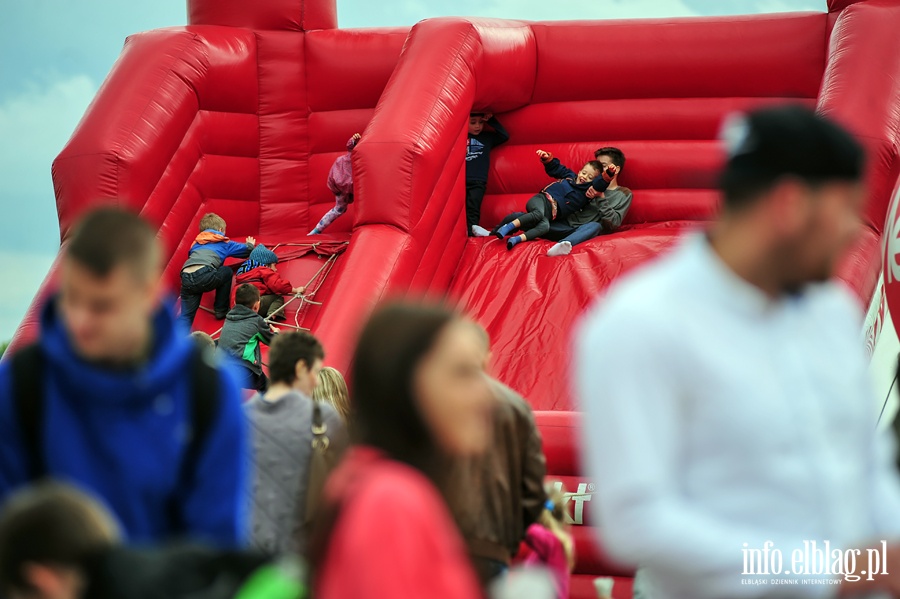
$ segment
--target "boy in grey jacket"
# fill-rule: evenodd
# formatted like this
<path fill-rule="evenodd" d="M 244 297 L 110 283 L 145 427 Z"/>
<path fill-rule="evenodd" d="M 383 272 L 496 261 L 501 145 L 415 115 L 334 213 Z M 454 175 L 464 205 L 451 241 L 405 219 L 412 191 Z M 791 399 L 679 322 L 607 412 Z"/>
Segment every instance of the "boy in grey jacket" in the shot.
<path fill-rule="evenodd" d="M 243 284 L 236 290 L 234 307 L 227 313 L 218 344 L 218 350 L 229 354 L 238 359 L 246 374 L 241 384 L 243 388 L 265 391 L 268 386 L 268 380 L 262 369 L 260 342 L 268 346 L 277 331 L 257 312 L 260 304 L 260 292 L 253 284 Z"/>

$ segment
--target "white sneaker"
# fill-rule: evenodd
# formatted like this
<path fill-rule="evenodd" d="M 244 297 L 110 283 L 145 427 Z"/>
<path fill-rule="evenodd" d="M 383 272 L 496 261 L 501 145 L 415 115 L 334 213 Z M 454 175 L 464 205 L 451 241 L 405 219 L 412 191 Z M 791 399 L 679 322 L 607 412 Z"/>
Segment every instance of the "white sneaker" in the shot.
<path fill-rule="evenodd" d="M 487 237 L 491 235 L 490 231 L 489 231 L 484 228 L 478 225 L 474 225 L 470 228 L 472 232 L 475 237 Z"/>
<path fill-rule="evenodd" d="M 564 241 L 556 244 L 548 250 L 547 255 L 552 257 L 559 256 L 569 255 L 572 250 L 572 245 L 569 241 Z"/>

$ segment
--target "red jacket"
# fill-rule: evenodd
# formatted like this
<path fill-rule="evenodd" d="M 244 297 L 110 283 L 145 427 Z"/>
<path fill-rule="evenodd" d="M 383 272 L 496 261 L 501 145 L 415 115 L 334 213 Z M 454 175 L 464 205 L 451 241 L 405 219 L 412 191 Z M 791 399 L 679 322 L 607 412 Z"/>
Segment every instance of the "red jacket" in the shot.
<path fill-rule="evenodd" d="M 253 284 L 260 291 L 260 295 L 287 295 L 291 293 L 293 288 L 290 282 L 284 279 L 275 271 L 270 268 L 264 267 L 258 267 L 236 276 L 236 283 L 235 288 L 245 283 Z"/>
<path fill-rule="evenodd" d="M 317 584 L 316 599 L 478 599 L 482 593 L 465 551 L 463 542 L 437 489 L 423 474 L 409 466 L 389 459 L 375 449 L 355 446 L 328 480 L 325 492 L 326 502 L 344 501 L 343 507 L 333 531 Z"/>

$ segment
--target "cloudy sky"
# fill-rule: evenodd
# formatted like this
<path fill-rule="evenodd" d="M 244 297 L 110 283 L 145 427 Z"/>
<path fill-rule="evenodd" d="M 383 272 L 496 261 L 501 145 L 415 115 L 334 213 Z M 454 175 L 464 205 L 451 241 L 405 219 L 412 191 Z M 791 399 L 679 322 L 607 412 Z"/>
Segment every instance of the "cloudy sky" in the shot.
<path fill-rule="evenodd" d="M 150 2 L 46 0 L 28 0 L 8 4 L 0 38 L 0 176 L 0 201 L 3 207 L 0 222 L 0 261 L 6 292 L 0 295 L 0 342 L 10 338 L 57 251 L 59 239 L 50 169 L 52 160 L 65 143 L 117 57 L 126 36 L 133 32 L 186 23 L 185 0 L 154 0 Z M 409 25 L 428 17 L 451 15 L 487 16 L 536 20 L 663 17 L 807 10 L 825 11 L 825 0 L 454 0 L 450 2 L 429 0 L 338 0 L 339 22 L 342 27 Z"/>

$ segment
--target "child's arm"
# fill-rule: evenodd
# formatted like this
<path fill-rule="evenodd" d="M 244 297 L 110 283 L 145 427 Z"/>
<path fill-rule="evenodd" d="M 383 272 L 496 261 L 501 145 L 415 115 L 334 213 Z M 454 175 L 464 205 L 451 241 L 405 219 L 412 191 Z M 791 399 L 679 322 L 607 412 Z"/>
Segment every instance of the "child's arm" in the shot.
<path fill-rule="evenodd" d="M 246 236 L 246 242 L 242 244 L 237 242 L 231 241 L 226 242 L 226 255 L 232 257 L 243 258 L 247 258 L 255 246 L 255 239 L 251 236 Z"/>
<path fill-rule="evenodd" d="M 497 146 L 502 144 L 509 140 L 509 134 L 494 115 L 488 113 L 486 121 L 486 124 L 491 126 L 494 130 L 492 137 L 491 135 L 492 146 Z"/>
<path fill-rule="evenodd" d="M 602 172 L 600 176 L 595 177 L 591 184 L 591 188 L 596 192 L 604 192 L 612 180 L 617 175 L 619 168 L 611 164 Z"/>
<path fill-rule="evenodd" d="M 346 145 L 348 151 L 352 151 L 358 143 L 361 137 L 361 133 L 356 133 L 349 139 Z"/>
<path fill-rule="evenodd" d="M 575 178 L 577 174 L 560 163 L 561 162 L 550 153 L 543 150 L 538 150 L 535 152 L 544 165 L 545 171 L 547 175 L 555 179 Z"/>
<path fill-rule="evenodd" d="M 535 523 L 528 527 L 524 541 L 540 558 L 545 559 L 551 552 L 554 544 L 560 542 L 553 533 L 539 524 Z"/>
<path fill-rule="evenodd" d="M 269 269 L 265 269 L 266 271 L 263 276 L 263 281 L 266 287 L 271 293 L 279 295 L 286 295 L 294 293 L 291 283 L 280 276 L 276 271 Z"/>

